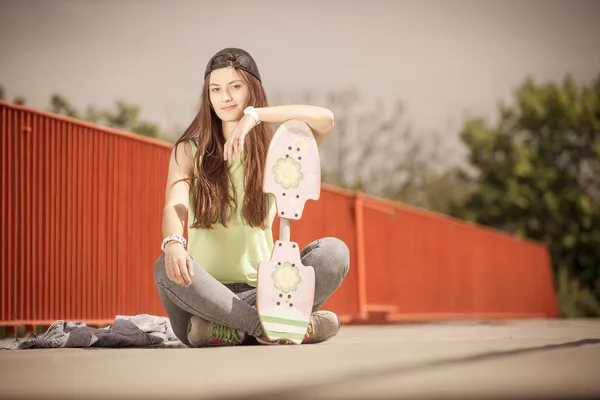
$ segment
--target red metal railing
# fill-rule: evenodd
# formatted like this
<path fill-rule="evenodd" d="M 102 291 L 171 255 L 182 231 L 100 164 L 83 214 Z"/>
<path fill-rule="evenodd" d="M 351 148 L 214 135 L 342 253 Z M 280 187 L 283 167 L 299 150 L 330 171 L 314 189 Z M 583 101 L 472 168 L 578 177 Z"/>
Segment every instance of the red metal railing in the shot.
<path fill-rule="evenodd" d="M 48 325 L 57 320 L 80 320 L 92 324 L 111 323 L 117 314 L 130 315 L 141 313 L 164 315 L 153 281 L 153 263 L 160 254 L 161 221 L 170 144 L 23 107 L 0 102 L 1 152 L 1 219 L 0 325 Z M 489 229 L 464 223 L 444 216 L 370 198 L 360 194 L 323 185 L 321 200 L 307 203 L 305 218 L 292 225 L 292 236 L 302 247 L 318 237 L 333 236 L 342 239 L 352 251 L 350 272 L 340 289 L 328 300 L 326 307 L 337 312 L 345 322 L 361 322 L 380 316 L 379 322 L 417 319 L 535 317 L 557 317 L 557 309 L 547 248 L 539 244 L 517 239 Z"/>

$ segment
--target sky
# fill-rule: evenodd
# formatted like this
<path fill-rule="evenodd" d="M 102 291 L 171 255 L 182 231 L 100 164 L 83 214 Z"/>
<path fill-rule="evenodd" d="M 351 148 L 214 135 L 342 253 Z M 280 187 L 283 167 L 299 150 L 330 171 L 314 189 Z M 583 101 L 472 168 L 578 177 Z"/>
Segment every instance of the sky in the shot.
<path fill-rule="evenodd" d="M 164 129 L 175 132 L 189 125 L 197 109 L 206 61 L 223 47 L 241 47 L 250 52 L 258 64 L 267 93 L 271 99 L 285 99 L 307 90 L 319 94 L 356 87 L 367 108 L 381 98 L 385 107 L 397 98 L 405 104 L 407 117 L 418 134 L 437 132 L 455 140 L 465 118 L 472 116 L 495 118 L 498 100 L 509 100 L 513 90 L 529 75 L 538 81 L 560 81 L 569 73 L 580 83 L 587 83 L 600 72 L 600 1 L 491 1 L 341 1 L 255 1 L 99 0 L 0 0 L 0 83 L 8 96 L 23 95 L 32 108 L 47 108 L 51 93 L 60 92 L 79 108 L 88 106 L 111 107 L 118 98 L 141 106 L 143 118 L 157 123 Z M 324 100 L 315 100 L 314 105 L 325 105 Z"/>

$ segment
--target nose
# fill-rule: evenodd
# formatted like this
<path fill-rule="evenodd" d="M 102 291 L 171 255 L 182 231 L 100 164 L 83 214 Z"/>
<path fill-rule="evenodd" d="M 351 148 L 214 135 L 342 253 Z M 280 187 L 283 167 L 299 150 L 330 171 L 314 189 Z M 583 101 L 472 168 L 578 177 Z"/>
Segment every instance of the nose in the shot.
<path fill-rule="evenodd" d="M 225 90 L 221 93 L 223 93 L 223 102 L 229 102 L 231 99 L 231 97 L 228 90 Z"/>

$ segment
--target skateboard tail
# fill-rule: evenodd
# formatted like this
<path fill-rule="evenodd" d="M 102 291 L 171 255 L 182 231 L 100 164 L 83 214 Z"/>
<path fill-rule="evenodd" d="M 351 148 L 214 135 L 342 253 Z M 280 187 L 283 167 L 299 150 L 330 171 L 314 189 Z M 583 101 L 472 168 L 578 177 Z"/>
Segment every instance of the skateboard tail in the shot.
<path fill-rule="evenodd" d="M 303 340 L 306 335 L 309 321 L 305 320 L 294 320 L 275 316 L 261 315 L 260 318 L 263 328 L 268 337 L 274 340 L 283 338 L 291 340 L 294 342 L 299 343 Z"/>
<path fill-rule="evenodd" d="M 269 339 L 273 340 L 284 339 L 300 344 L 303 340 L 307 332 L 311 314 L 310 309 L 306 309 L 306 303 L 301 308 L 295 307 L 282 307 L 279 302 L 271 304 L 265 304 L 265 298 L 259 304 L 259 319 L 265 333 Z"/>

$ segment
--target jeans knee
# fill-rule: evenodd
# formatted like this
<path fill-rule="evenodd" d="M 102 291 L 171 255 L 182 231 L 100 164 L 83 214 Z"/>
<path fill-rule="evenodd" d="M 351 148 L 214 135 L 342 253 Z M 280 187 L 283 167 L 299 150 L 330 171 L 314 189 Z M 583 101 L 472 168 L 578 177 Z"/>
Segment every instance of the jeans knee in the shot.
<path fill-rule="evenodd" d="M 337 270 L 342 272 L 342 277 L 345 277 L 348 273 L 350 261 L 350 254 L 349 249 L 345 242 L 338 238 L 332 237 L 327 237 L 320 240 L 320 246 L 327 257 L 329 266 Z"/>

